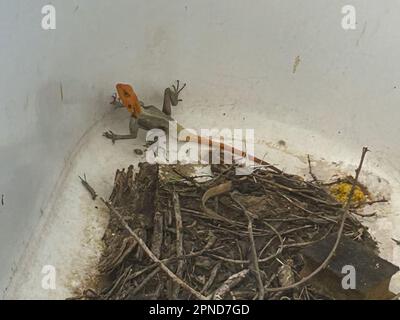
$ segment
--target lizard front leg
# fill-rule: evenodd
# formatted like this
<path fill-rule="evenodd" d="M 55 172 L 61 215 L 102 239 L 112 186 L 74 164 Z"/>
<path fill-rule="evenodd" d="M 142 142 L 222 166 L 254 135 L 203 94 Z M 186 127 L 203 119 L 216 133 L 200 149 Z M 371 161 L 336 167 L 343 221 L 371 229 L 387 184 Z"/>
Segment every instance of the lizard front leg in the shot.
<path fill-rule="evenodd" d="M 138 134 L 139 126 L 138 119 L 131 117 L 129 124 L 129 126 L 130 134 L 120 135 L 122 134 L 116 134 L 110 130 L 106 132 L 103 133 L 103 136 L 109 139 L 111 139 L 113 144 L 114 144 L 116 140 L 129 139 L 136 139 Z"/>
<path fill-rule="evenodd" d="M 163 107 L 162 112 L 169 116 L 171 115 L 171 105 L 176 106 L 183 99 L 179 99 L 179 95 L 181 91 L 185 88 L 186 84 L 186 83 L 180 88 L 179 89 L 180 83 L 178 79 L 177 81 L 177 85 L 172 85 L 172 91 L 171 88 L 166 88 L 164 92 L 164 96 Z"/>

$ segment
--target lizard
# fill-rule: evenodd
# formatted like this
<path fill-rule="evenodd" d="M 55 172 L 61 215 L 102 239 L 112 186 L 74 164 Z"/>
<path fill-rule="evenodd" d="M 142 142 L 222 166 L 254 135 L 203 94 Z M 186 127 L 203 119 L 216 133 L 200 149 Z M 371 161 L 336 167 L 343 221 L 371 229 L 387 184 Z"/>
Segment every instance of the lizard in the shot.
<path fill-rule="evenodd" d="M 120 83 L 116 84 L 117 94 L 113 95 L 113 101 L 110 103 L 120 107 L 126 107 L 131 114 L 129 125 L 130 134 L 116 134 L 111 131 L 104 132 L 103 134 L 106 138 L 111 139 L 114 144 L 116 140 L 127 139 L 136 139 L 139 128 L 146 130 L 157 129 L 161 129 L 167 133 L 170 121 L 175 121 L 171 115 L 171 106 L 177 106 L 182 99 L 178 97 L 187 84 L 185 82 L 180 88 L 180 82 L 178 79 L 172 86 L 165 89 L 162 110 L 152 105 L 146 106 L 138 98 L 132 86 L 128 84 Z M 252 155 L 247 155 L 246 152 L 220 142 L 216 143 L 212 139 L 191 134 L 192 135 L 186 135 L 184 139 L 180 138 L 177 141 L 186 142 L 196 142 L 200 144 L 211 146 L 219 144 L 220 150 L 226 150 L 241 157 L 248 157 L 249 160 L 260 165 L 272 166 L 270 164 Z M 177 135 L 186 128 L 177 122 Z"/>

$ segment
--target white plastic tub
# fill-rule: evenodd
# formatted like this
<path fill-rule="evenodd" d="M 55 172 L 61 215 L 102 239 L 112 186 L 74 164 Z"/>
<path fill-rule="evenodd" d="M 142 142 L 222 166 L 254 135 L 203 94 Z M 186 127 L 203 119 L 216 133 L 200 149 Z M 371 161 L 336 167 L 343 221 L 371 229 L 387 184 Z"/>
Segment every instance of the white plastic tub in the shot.
<path fill-rule="evenodd" d="M 187 82 L 182 103 L 172 111 L 178 121 L 191 128 L 255 128 L 256 154 L 290 172 L 307 173 L 306 154 L 313 156 L 316 175 L 327 178 L 336 173 L 353 173 L 363 145 L 371 148 L 361 179 L 377 195 L 389 197 L 391 203 L 374 207 L 379 216 L 366 221 L 379 241 L 383 257 L 400 266 L 400 248 L 390 238 L 400 239 L 400 125 L 400 65 L 400 23 L 398 16 L 400 5 L 398 1 L 353 1 L 357 16 L 356 30 L 344 30 L 341 26 L 343 1 L 309 0 L 198 1 L 192 0 L 111 1 L 52 1 L 56 11 L 56 30 L 41 29 L 43 1 L 0 1 L 0 194 L 4 195 L 0 210 L 0 298 L 64 298 L 92 276 L 101 248 L 101 238 L 107 219 L 107 212 L 91 201 L 76 176 L 85 174 L 102 196 L 109 196 L 115 170 L 139 161 L 132 150 L 144 143 L 144 132 L 134 141 L 120 141 L 113 145 L 100 134 L 108 128 L 121 133 L 129 131 L 127 110 L 113 110 L 109 103 L 116 82 L 132 82 L 142 101 L 161 106 L 163 89 L 177 79 Z M 44 290 L 42 284 L 44 265 L 53 265 L 57 272 L 57 290 Z M 397 293 L 400 289 L 400 281 L 395 277 L 390 288 Z"/>

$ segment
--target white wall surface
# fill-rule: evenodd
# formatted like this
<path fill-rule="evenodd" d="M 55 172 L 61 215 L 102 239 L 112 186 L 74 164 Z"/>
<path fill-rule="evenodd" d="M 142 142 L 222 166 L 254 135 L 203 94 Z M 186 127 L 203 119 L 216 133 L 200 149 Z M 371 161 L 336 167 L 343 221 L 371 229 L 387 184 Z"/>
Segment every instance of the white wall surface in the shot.
<path fill-rule="evenodd" d="M 398 172 L 400 160 L 400 65 L 400 1 L 351 0 L 357 11 L 357 30 L 347 32 L 341 28 L 341 8 L 350 2 L 335 0 L 169 0 L 117 0 L 113 1 L 95 0 L 49 1 L 57 9 L 57 29 L 46 31 L 41 29 L 41 9 L 48 1 L 36 0 L 0 0 L 0 194 L 4 194 L 4 205 L 0 205 L 0 291 L 4 293 L 36 226 L 42 215 L 78 141 L 84 134 L 109 108 L 108 102 L 116 81 L 133 83 L 142 100 L 160 104 L 162 89 L 177 78 L 189 83 L 185 93 L 185 107 L 202 117 L 185 118 L 187 126 L 206 126 L 210 118 L 215 122 L 228 120 L 238 127 L 259 127 L 269 120 L 309 131 L 335 141 L 334 150 L 348 148 L 358 155 L 362 145 L 369 145 L 374 152 L 374 165 Z M 330 147 L 317 145 L 312 136 L 298 137 L 304 153 Z M 297 56 L 301 59 L 294 74 L 293 65 Z M 220 110 L 229 110 L 224 118 Z"/>

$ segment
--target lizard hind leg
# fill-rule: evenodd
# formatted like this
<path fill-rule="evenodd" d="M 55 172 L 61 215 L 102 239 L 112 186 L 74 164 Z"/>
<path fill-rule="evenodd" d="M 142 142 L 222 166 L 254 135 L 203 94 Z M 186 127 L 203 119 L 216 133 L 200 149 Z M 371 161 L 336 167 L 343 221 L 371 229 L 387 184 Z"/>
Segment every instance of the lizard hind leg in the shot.
<path fill-rule="evenodd" d="M 186 84 L 185 82 L 181 88 L 180 86 L 180 82 L 178 79 L 176 82 L 176 87 L 173 83 L 172 87 L 172 91 L 171 88 L 166 88 L 164 92 L 163 112 L 168 115 L 170 116 L 171 114 L 171 105 L 173 106 L 177 106 L 180 101 L 183 99 L 179 99 L 179 95 L 181 91 L 185 88 Z"/>
<path fill-rule="evenodd" d="M 173 106 L 175 106 L 179 103 L 178 102 L 182 101 L 182 99 L 179 99 L 179 95 L 184 88 L 186 87 L 186 83 L 185 82 L 181 88 L 180 87 L 180 81 L 178 80 L 176 80 L 177 85 L 172 85 L 173 90 L 171 94 L 171 101 Z"/>

